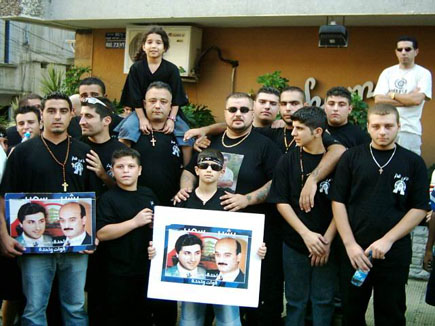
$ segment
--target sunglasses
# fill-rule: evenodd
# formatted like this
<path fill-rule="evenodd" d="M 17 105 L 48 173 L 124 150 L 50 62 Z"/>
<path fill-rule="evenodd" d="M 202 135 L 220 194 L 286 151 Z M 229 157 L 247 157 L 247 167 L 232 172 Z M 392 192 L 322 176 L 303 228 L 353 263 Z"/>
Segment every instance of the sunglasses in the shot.
<path fill-rule="evenodd" d="M 95 104 L 99 104 L 107 108 L 107 105 L 100 100 L 96 98 L 92 97 L 87 97 L 89 98 L 84 98 L 81 102 L 86 104 L 87 103 L 95 105 Z"/>
<path fill-rule="evenodd" d="M 221 171 L 223 167 L 221 165 L 213 163 L 200 163 L 197 165 L 199 169 L 204 170 L 208 169 L 209 165 L 213 171 Z"/>
<path fill-rule="evenodd" d="M 413 50 L 413 48 L 411 47 L 406 47 L 402 48 L 396 48 L 397 53 L 398 52 L 403 52 L 401 51 L 405 50 L 405 52 L 409 52 Z"/>
<path fill-rule="evenodd" d="M 243 106 L 239 108 L 235 107 L 230 107 L 226 109 L 228 112 L 233 113 L 237 113 L 235 112 L 239 111 L 243 114 L 245 114 L 252 110 L 248 107 L 245 107 Z"/>

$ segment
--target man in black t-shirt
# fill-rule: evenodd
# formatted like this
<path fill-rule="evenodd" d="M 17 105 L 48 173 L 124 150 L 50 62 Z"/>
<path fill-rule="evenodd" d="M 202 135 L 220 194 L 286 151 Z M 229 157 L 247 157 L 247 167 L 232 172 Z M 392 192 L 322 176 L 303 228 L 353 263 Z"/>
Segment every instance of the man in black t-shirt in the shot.
<path fill-rule="evenodd" d="M 1 194 L 18 192 L 33 193 L 85 192 L 92 189 L 94 173 L 87 170 L 85 166 L 86 154 L 91 150 L 88 146 L 68 136 L 67 129 L 72 116 L 71 102 L 65 94 L 54 93 L 44 98 L 42 114 L 44 129 L 40 137 L 33 138 L 17 146 L 9 158 L 1 186 Z M 22 325 L 47 324 L 45 311 L 49 298 L 53 279 L 56 274 L 59 281 L 59 296 L 64 314 L 66 324 L 87 325 L 87 318 L 84 308 L 85 299 L 84 290 L 88 257 L 84 254 L 63 254 L 61 255 L 29 255 L 21 256 L 21 264 L 23 291 L 27 300 L 25 309 L 22 318 Z M 9 236 L 4 221 L 4 205 L 1 210 L 1 248 L 3 253 L 8 256 L 20 256 L 23 249 L 14 239 Z"/>
<path fill-rule="evenodd" d="M 324 106 L 328 121 L 328 127 L 327 129 L 333 137 L 348 148 L 350 148 L 365 143 L 369 143 L 370 139 L 366 132 L 365 132 L 358 126 L 351 124 L 348 120 L 350 114 L 352 110 L 352 96 L 350 91 L 343 87 L 333 87 L 327 91 Z"/>
<path fill-rule="evenodd" d="M 331 191 L 332 207 L 336 224 L 349 258 L 344 276 L 346 286 L 343 295 L 344 321 L 349 325 L 365 325 L 365 313 L 373 289 L 374 289 L 375 321 L 377 325 L 405 325 L 406 296 L 405 291 L 411 257 L 411 243 L 409 232 L 425 218 L 429 200 L 427 191 L 428 185 L 425 165 L 421 157 L 395 143 L 400 124 L 397 109 L 391 105 L 381 104 L 370 108 L 368 112 L 368 131 L 372 140 L 370 144 L 365 144 L 349 149 L 343 156 L 339 163 Z M 356 269 L 371 271 L 360 288 L 349 283 Z M 370 254 L 373 260 L 368 259 Z"/>
<path fill-rule="evenodd" d="M 99 250 L 101 257 L 100 281 L 104 286 L 100 287 L 102 309 L 99 317 L 102 321 L 101 325 L 152 325 L 149 305 L 145 297 L 147 289 L 149 270 L 149 261 L 147 257 L 147 247 L 152 238 L 152 231 L 150 226 L 152 222 L 154 205 L 158 204 L 157 199 L 151 189 L 138 186 L 138 178 L 142 169 L 140 165 L 140 154 L 131 148 L 118 150 L 113 154 L 112 167 L 113 174 L 116 181 L 116 186 L 104 193 L 98 204 L 97 213 L 97 235 L 101 242 Z M 161 326 L 175 325 L 175 319 L 170 323 L 155 323 Z"/>
<path fill-rule="evenodd" d="M 326 127 L 326 115 L 322 109 L 315 107 L 305 107 L 292 114 L 293 128 L 292 134 L 298 147 L 294 148 L 281 158 L 276 168 L 268 201 L 276 204 L 278 210 L 286 222 L 283 231 L 283 260 L 287 306 L 286 325 L 296 325 L 305 319 L 306 307 L 311 300 L 313 324 L 322 325 L 331 325 L 334 310 L 333 297 L 337 279 L 337 267 L 334 259 L 329 259 L 332 242 L 336 233 L 336 229 L 332 219 L 332 214 L 328 192 L 332 180 L 331 175 L 319 182 L 315 199 L 315 204 L 310 212 L 304 212 L 299 205 L 299 196 L 304 183 L 308 176 L 319 163 L 325 152 L 325 148 L 322 141 L 322 134 Z"/>
<path fill-rule="evenodd" d="M 156 194 L 161 204 L 167 206 L 172 206 L 171 200 L 178 190 L 178 184 L 182 170 L 183 164 L 183 156 L 173 133 L 167 134 L 162 131 L 168 118 L 171 108 L 171 91 L 168 84 L 161 82 L 153 82 L 149 87 L 146 93 L 144 103 L 147 117 L 153 129 L 149 135 L 142 134 L 136 143 L 132 145 L 132 148 L 138 151 L 141 155 L 142 174 L 139 178 L 139 184 L 151 188 Z"/>

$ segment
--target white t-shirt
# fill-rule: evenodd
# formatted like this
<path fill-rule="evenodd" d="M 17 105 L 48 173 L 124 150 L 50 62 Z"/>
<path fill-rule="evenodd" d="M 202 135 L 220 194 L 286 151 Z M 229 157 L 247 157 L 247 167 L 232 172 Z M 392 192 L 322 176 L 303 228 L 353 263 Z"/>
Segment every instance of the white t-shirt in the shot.
<path fill-rule="evenodd" d="M 3 173 L 6 165 L 7 159 L 6 153 L 4 151 L 0 146 L 0 182 L 2 179 Z"/>
<path fill-rule="evenodd" d="M 379 77 L 378 82 L 374 91 L 374 95 L 385 95 L 390 92 L 393 92 L 399 94 L 408 94 L 418 87 L 421 93 L 425 93 L 426 99 L 431 99 L 432 95 L 432 79 L 430 71 L 416 64 L 410 69 L 402 69 L 397 65 L 385 69 Z M 401 131 L 422 135 L 422 129 L 420 121 L 425 100 L 420 105 L 409 107 L 397 107 L 400 115 Z"/>

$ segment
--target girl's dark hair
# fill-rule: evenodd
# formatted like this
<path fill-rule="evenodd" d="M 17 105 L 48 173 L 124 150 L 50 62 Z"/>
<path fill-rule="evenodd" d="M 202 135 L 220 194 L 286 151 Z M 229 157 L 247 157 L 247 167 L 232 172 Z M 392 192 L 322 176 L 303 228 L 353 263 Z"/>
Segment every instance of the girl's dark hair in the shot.
<path fill-rule="evenodd" d="M 146 54 L 144 50 L 143 51 L 143 46 L 146 42 L 147 38 L 150 34 L 157 34 L 161 36 L 164 46 L 166 52 L 169 48 L 169 39 L 167 34 L 162 27 L 158 26 L 151 26 L 148 32 L 144 33 L 140 47 L 134 58 L 135 63 L 137 61 L 146 59 Z"/>

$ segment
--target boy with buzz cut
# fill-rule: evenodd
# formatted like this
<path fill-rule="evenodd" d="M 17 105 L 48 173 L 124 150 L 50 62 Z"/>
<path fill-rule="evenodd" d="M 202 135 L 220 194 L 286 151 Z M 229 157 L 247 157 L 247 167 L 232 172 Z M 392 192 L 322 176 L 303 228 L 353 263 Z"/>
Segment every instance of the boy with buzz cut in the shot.
<path fill-rule="evenodd" d="M 293 128 L 292 133 L 297 146 L 281 158 L 275 170 L 268 201 L 276 204 L 278 210 L 286 222 L 283 231 L 283 264 L 287 305 L 286 325 L 304 325 L 307 302 L 311 301 L 313 325 L 331 325 L 334 308 L 333 302 L 334 292 L 337 280 L 337 266 L 330 255 L 332 242 L 336 233 L 336 229 L 332 219 L 331 205 L 328 195 L 331 180 L 330 176 L 319 182 L 315 198 L 314 206 L 310 212 L 305 212 L 300 209 L 299 200 L 300 193 L 308 177 L 320 162 L 325 152 L 325 148 L 322 141 L 322 135 L 326 127 L 326 113 L 318 107 L 305 107 L 300 109 L 292 115 Z"/>
<path fill-rule="evenodd" d="M 97 237 L 101 242 L 99 248 L 102 266 L 100 270 L 104 272 L 100 280 L 104 286 L 98 287 L 105 290 L 101 297 L 103 301 L 102 307 L 105 318 L 103 325 L 148 325 L 146 320 L 149 316 L 145 296 L 149 270 L 149 261 L 147 255 L 147 246 L 152 237 L 151 225 L 153 217 L 153 207 L 157 203 L 157 199 L 151 189 L 137 186 L 138 177 L 141 173 L 140 154 L 133 149 L 125 148 L 114 152 L 112 158 L 112 171 L 117 185 L 103 194 L 99 201 L 97 209 Z"/>

